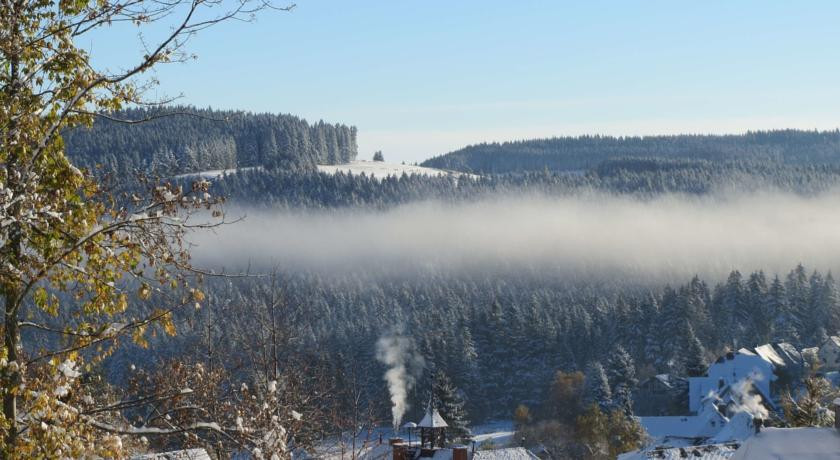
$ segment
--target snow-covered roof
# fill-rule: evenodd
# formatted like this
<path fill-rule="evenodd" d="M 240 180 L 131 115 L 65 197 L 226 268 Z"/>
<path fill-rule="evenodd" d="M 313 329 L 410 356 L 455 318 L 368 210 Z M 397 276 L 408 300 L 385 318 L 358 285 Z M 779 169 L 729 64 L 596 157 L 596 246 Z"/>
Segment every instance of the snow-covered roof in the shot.
<path fill-rule="evenodd" d="M 802 356 L 800 351 L 793 345 L 789 343 L 785 342 L 781 342 L 774 345 L 779 355 L 789 363 L 802 363 Z"/>
<path fill-rule="evenodd" d="M 779 355 L 771 344 L 765 344 L 755 348 L 755 352 L 761 357 L 767 361 L 777 366 L 782 367 L 786 364 L 784 359 Z"/>
<path fill-rule="evenodd" d="M 197 447 L 196 449 L 192 449 L 173 451 L 168 452 L 147 454 L 131 457 L 131 460 L 211 460 L 211 458 L 205 450 Z"/>
<path fill-rule="evenodd" d="M 732 457 L 732 460 L 757 460 L 761 459 L 788 460 L 840 460 L 840 435 L 834 428 L 765 428 L 759 433 L 746 440 Z"/>
<path fill-rule="evenodd" d="M 717 409 L 713 404 L 706 404 L 698 415 L 684 416 L 659 416 L 639 417 L 640 422 L 650 436 L 661 441 L 666 441 L 667 438 L 704 439 L 715 435 L 725 426 L 727 419 Z"/>
<path fill-rule="evenodd" d="M 827 345 L 832 345 L 835 347 L 840 347 L 840 337 L 838 336 L 829 336 L 827 340 L 822 344 L 820 348 L 821 348 Z"/>
<path fill-rule="evenodd" d="M 718 444 L 736 442 L 742 442 L 755 434 L 755 426 L 753 416 L 746 412 L 739 412 L 732 417 L 726 424 L 722 430 L 712 438 L 709 442 L 713 444 Z"/>
<path fill-rule="evenodd" d="M 660 382 L 667 387 L 672 388 L 676 385 L 681 384 L 685 385 L 686 381 L 684 378 L 670 375 L 671 374 L 659 374 L 654 376 L 655 379 Z"/>
<path fill-rule="evenodd" d="M 728 443 L 726 444 L 718 444 L 691 446 L 668 448 L 655 448 L 631 452 L 619 455 L 617 460 L 647 460 L 651 459 L 674 460 L 683 460 L 687 458 L 693 460 L 729 460 L 734 454 L 739 444 Z"/>
<path fill-rule="evenodd" d="M 425 416 L 417 426 L 421 428 L 437 428 L 448 427 L 448 425 L 436 409 L 431 411 L 427 411 Z"/>
<path fill-rule="evenodd" d="M 531 460 L 538 459 L 538 457 L 526 449 L 521 447 L 517 447 L 515 448 L 508 448 L 488 450 L 479 450 L 474 453 L 472 460 Z"/>
<path fill-rule="evenodd" d="M 751 380 L 747 379 L 739 382 L 733 385 L 727 385 L 716 393 L 710 395 L 709 397 L 715 400 L 719 407 L 722 405 L 727 406 L 731 404 L 742 405 L 745 397 L 752 396 L 758 397 L 757 402 L 763 406 L 767 411 L 775 411 L 777 407 L 771 398 L 763 393 L 762 389 Z"/>

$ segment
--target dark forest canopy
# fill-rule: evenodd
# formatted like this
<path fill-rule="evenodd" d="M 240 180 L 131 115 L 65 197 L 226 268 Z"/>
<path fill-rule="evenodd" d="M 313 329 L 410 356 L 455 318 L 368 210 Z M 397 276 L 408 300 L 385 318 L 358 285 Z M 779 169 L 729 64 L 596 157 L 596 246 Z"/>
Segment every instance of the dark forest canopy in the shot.
<path fill-rule="evenodd" d="M 208 307 L 180 326 L 181 333 L 156 350 L 178 357 L 186 350 L 201 353 L 208 350 L 226 350 L 224 361 L 248 369 L 254 366 L 246 350 L 258 349 L 269 303 L 280 297 L 284 319 L 293 337 L 282 351 L 286 359 L 304 356 L 312 363 L 322 361 L 324 375 L 343 388 L 342 378 L 354 375 L 364 404 L 369 404 L 381 420 L 387 419 L 390 405 L 383 376 L 386 368 L 374 358 L 376 341 L 385 332 L 401 325 L 427 364 L 410 399 L 417 412 L 423 408 L 430 375 L 437 370 L 446 373 L 465 394 L 469 416 L 476 421 L 509 416 L 518 403 L 540 407 L 555 370 L 583 370 L 592 362 L 607 363 L 618 345 L 629 352 L 642 378 L 664 372 L 683 375 L 689 355 L 689 328 L 712 359 L 729 349 L 783 340 L 799 347 L 818 346 L 830 332 L 840 329 L 840 303 L 833 275 L 809 270 L 799 265 L 786 274 L 732 272 L 724 281 L 712 282 L 695 277 L 673 286 L 649 289 L 606 276 L 602 280 L 586 283 L 558 276 L 553 272 L 523 270 L 464 274 L 453 277 L 449 272 L 419 272 L 409 276 L 369 276 L 360 272 L 331 278 L 308 272 L 280 272 L 275 288 L 263 279 L 214 279 L 207 285 Z M 130 357 L 119 353 L 111 363 L 118 374 Z"/>
<path fill-rule="evenodd" d="M 297 116 L 235 111 L 225 111 L 176 106 L 159 109 L 128 109 L 97 118 L 92 129 L 76 128 L 63 134 L 68 154 L 78 166 L 92 168 L 101 164 L 104 170 L 124 176 L 135 170 L 171 175 L 205 170 L 255 166 L 277 167 L 283 169 L 311 169 L 317 164 L 333 164 L 349 162 L 357 156 L 356 128 L 340 124 L 331 124 L 321 121 L 311 124 Z M 146 122 L 134 124 L 121 123 L 112 119 L 131 120 L 150 119 Z M 159 116 L 168 112 L 175 115 Z"/>
<path fill-rule="evenodd" d="M 740 135 L 678 135 L 635 137 L 587 136 L 514 141 L 502 143 L 483 143 L 469 146 L 425 161 L 422 166 L 479 173 L 504 173 L 548 170 L 555 171 L 577 171 L 589 169 L 606 160 L 617 158 L 653 158 L 707 160 L 716 162 L 721 161 L 771 162 L 793 165 L 815 165 L 840 164 L 840 131 L 823 131 L 778 130 L 753 132 Z"/>

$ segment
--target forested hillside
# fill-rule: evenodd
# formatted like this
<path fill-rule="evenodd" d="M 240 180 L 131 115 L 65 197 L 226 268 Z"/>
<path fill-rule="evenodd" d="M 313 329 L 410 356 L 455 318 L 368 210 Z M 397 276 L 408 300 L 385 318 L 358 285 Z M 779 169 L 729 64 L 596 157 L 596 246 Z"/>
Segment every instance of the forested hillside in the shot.
<path fill-rule="evenodd" d="M 380 209 L 422 200 L 462 201 L 493 195 L 506 195 L 520 193 L 537 193 L 548 196 L 565 195 L 588 190 L 643 196 L 653 196 L 674 192 L 700 195 L 715 192 L 727 193 L 765 189 L 788 191 L 804 195 L 811 195 L 830 189 L 840 183 L 840 166 L 785 165 L 776 163 L 736 162 L 715 162 L 704 160 L 631 159 L 608 160 L 582 174 L 546 171 L 517 174 L 482 175 L 476 178 L 432 177 L 417 175 L 392 176 L 381 180 L 369 176 L 280 170 L 255 170 L 226 175 L 213 183 L 213 190 L 237 203 L 252 206 L 294 208 L 328 208 L 361 207 Z"/>
<path fill-rule="evenodd" d="M 282 169 L 313 169 L 315 164 L 331 164 L 348 162 L 357 156 L 356 128 L 340 124 L 330 124 L 319 121 L 313 124 L 292 115 L 258 114 L 240 111 L 222 111 L 189 107 L 170 107 L 162 109 L 130 109 L 108 114 L 108 118 L 98 117 L 91 129 L 75 128 L 63 133 L 68 154 L 79 166 L 92 168 L 99 164 L 106 170 L 124 176 L 134 170 L 153 171 L 164 176 L 206 170 L 254 166 L 276 167 Z M 144 123 L 128 124 L 117 120 L 150 120 Z"/>
<path fill-rule="evenodd" d="M 741 135 L 687 135 L 632 137 L 589 136 L 573 137 L 561 137 L 500 143 L 483 143 L 470 146 L 424 161 L 423 166 L 477 173 L 501 173 L 549 170 L 554 171 L 576 171 L 589 169 L 606 160 L 617 158 L 657 158 L 721 161 L 770 162 L 798 165 L 840 164 L 840 130 L 821 132 L 813 131 L 781 130 L 779 131 L 753 132 Z"/>
<path fill-rule="evenodd" d="M 536 409 L 545 403 L 556 371 L 582 370 L 594 364 L 630 367 L 639 379 L 658 373 L 678 373 L 740 345 L 782 340 L 809 347 L 840 328 L 840 302 L 832 276 L 797 267 L 788 274 L 732 272 L 727 280 L 688 278 L 679 286 L 666 286 L 662 280 L 630 280 L 615 272 L 580 276 L 536 265 L 503 266 L 474 270 L 456 270 L 440 265 L 413 267 L 391 274 L 370 269 L 379 257 L 375 241 L 371 241 L 371 264 L 340 273 L 297 268 L 280 260 L 273 277 L 236 254 L 220 256 L 233 273 L 246 264 L 261 277 L 207 277 L 202 309 L 177 317 L 179 336 L 154 338 L 159 362 L 187 362 L 224 370 L 242 381 L 258 382 L 279 373 L 320 395 L 305 406 L 313 432 L 332 433 L 358 425 L 358 416 L 379 424 L 387 423 L 390 406 L 384 364 L 376 360 L 376 344 L 383 336 L 398 333 L 412 344 L 413 351 L 424 364 L 409 395 L 413 418 L 428 399 L 434 373 L 450 379 L 472 422 L 509 417 L 520 403 Z M 589 137 L 475 146 L 427 161 L 424 166 L 479 172 L 481 176 L 374 176 L 317 172 L 315 164 L 347 162 L 356 156 L 356 128 L 320 123 L 311 125 L 295 117 L 203 110 L 196 116 L 165 117 L 135 126 L 100 119 L 92 130 L 77 130 L 67 134 L 68 149 L 83 167 L 103 163 L 107 172 L 154 171 L 165 177 L 204 170 L 253 167 L 210 179 L 210 192 L 227 198 L 232 207 L 255 213 L 379 212 L 415 202 L 464 203 L 496 196 L 535 195 L 548 199 L 595 192 L 648 199 L 670 194 L 726 196 L 769 189 L 808 198 L 831 190 L 840 183 L 840 133 L 785 131 L 735 136 L 682 136 L 624 139 Z M 156 362 L 133 362 L 136 350 L 131 345 L 116 351 L 103 368 L 112 381 L 121 382 L 127 363 L 152 371 Z M 126 110 L 118 116 L 142 119 L 148 112 Z M 195 176 L 176 178 L 188 186 Z M 255 236 L 248 244 L 263 244 Z"/>
<path fill-rule="evenodd" d="M 828 332 L 840 329 L 840 303 L 834 278 L 799 266 L 779 277 L 758 271 L 747 275 L 734 270 L 724 282 L 711 283 L 696 277 L 679 285 L 648 289 L 613 278 L 580 282 L 537 271 L 466 273 L 429 272 L 410 277 L 355 274 L 335 277 L 296 272 L 280 273 L 275 280 L 214 280 L 208 287 L 208 310 L 180 326 L 182 333 L 166 347 L 170 356 L 181 356 L 186 350 L 202 359 L 220 359 L 245 374 L 262 369 L 274 333 L 283 338 L 278 360 L 285 365 L 308 360 L 315 375 L 341 390 L 332 395 L 333 410 L 345 410 L 354 400 L 383 421 L 390 406 L 383 377 L 386 367 L 375 359 L 375 344 L 382 335 L 398 329 L 411 338 L 426 365 L 410 398 L 417 418 L 425 402 L 432 372 L 446 373 L 463 393 L 471 420 L 509 417 L 518 404 L 540 407 L 556 370 L 581 370 L 594 361 L 608 367 L 620 349 L 627 351 L 640 379 L 666 371 L 680 375 L 688 363 L 704 362 L 727 349 L 773 341 L 787 341 L 801 347 L 819 345 Z M 272 314 L 282 319 L 272 327 Z M 688 346 L 697 339 L 701 349 Z"/>

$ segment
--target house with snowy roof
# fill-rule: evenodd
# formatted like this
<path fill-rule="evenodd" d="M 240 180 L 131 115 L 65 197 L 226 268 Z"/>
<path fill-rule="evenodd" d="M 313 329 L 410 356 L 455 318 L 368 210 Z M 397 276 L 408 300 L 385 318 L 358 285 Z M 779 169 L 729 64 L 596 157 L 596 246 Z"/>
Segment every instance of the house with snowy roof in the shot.
<path fill-rule="evenodd" d="M 745 413 L 741 413 L 728 424 L 726 433 L 722 432 L 705 444 L 661 447 L 653 445 L 640 450 L 619 455 L 618 460 L 638 460 L 661 459 L 673 460 L 689 458 L 693 460 L 761 460 L 840 460 L 840 415 L 837 410 L 839 401 L 835 401 L 835 428 L 813 427 L 783 428 L 764 427 L 752 419 Z"/>
<path fill-rule="evenodd" d="M 797 360 L 786 347 L 779 349 L 771 345 L 764 345 L 753 350 L 743 349 L 728 353 L 709 366 L 706 376 L 688 378 L 688 407 L 684 407 L 685 415 L 653 416 L 639 416 L 639 421 L 658 446 L 677 447 L 704 443 L 718 435 L 738 412 L 773 412 L 778 409 L 771 396 L 771 384 L 778 379 L 776 372 Z M 650 383 L 662 387 L 662 379 L 655 379 L 661 383 Z"/>
<path fill-rule="evenodd" d="M 740 446 L 738 443 L 728 443 L 726 444 L 718 444 L 689 446 L 671 447 L 652 448 L 647 450 L 630 452 L 618 456 L 618 460 L 648 460 L 652 459 L 663 460 L 682 460 L 686 459 L 697 460 L 727 460 L 731 458 Z"/>
<path fill-rule="evenodd" d="M 699 412 L 695 415 L 673 416 L 657 416 L 639 417 L 639 421 L 656 444 L 663 445 L 669 445 L 694 444 L 714 436 L 721 431 L 728 421 L 726 417 L 711 400 L 707 400 Z"/>
<path fill-rule="evenodd" d="M 761 395 L 768 401 L 772 401 L 771 394 L 771 383 L 777 379 L 775 368 L 784 366 L 783 360 L 774 353 L 771 357 L 766 348 L 760 353 L 743 348 L 735 352 L 730 352 L 716 360 L 709 368 L 706 376 L 688 378 L 689 396 L 689 412 L 696 412 L 701 409 L 703 400 L 710 395 L 722 391 L 726 386 L 735 384 L 746 379 L 750 380 Z"/>
<path fill-rule="evenodd" d="M 678 459 L 715 460 L 729 459 L 734 454 L 744 441 L 754 434 L 760 424 L 749 414 L 745 412 L 739 412 L 724 424 L 724 428 L 720 430 L 713 436 L 701 440 L 688 438 L 680 439 L 669 439 L 664 442 L 654 442 L 639 450 L 619 455 L 619 460 Z"/>
<path fill-rule="evenodd" d="M 817 355 L 821 366 L 820 370 L 824 372 L 840 371 L 840 337 L 836 336 L 830 336 L 819 348 Z"/>
<path fill-rule="evenodd" d="M 745 441 L 731 456 L 731 460 L 763 460 L 767 459 L 782 460 L 840 460 L 840 434 L 836 428 L 802 427 L 800 428 L 765 428 Z"/>

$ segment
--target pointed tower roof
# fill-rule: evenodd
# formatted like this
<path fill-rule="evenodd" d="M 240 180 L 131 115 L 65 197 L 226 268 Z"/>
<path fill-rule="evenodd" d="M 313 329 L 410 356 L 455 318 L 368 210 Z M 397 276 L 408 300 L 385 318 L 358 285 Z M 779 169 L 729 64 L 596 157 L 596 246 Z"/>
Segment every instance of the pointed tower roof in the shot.
<path fill-rule="evenodd" d="M 437 409 L 431 409 L 427 410 L 426 414 L 419 424 L 417 426 L 421 428 L 443 428 L 448 427 L 448 425 L 439 413 Z"/>

